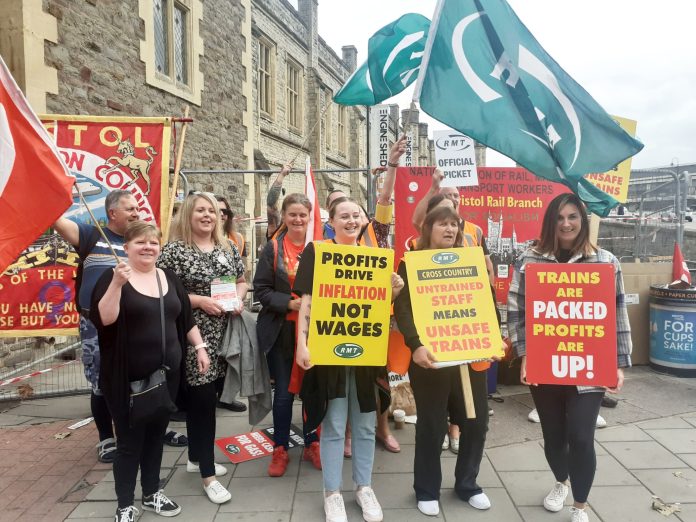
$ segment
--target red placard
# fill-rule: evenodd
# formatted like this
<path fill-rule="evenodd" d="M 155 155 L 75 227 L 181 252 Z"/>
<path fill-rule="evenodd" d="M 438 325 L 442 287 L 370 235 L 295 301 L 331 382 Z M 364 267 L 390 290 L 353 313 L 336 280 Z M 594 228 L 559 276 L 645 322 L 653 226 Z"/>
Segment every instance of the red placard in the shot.
<path fill-rule="evenodd" d="M 527 371 L 527 382 L 541 384 L 558 384 L 614 387 L 617 382 L 617 356 L 615 278 L 614 266 L 608 263 L 594 264 L 530 264 L 525 266 L 525 304 Z"/>
<path fill-rule="evenodd" d="M 235 464 L 272 455 L 274 447 L 273 438 L 273 428 L 268 428 L 262 430 L 240 434 L 225 438 L 217 439 L 215 443 L 231 462 Z M 288 447 L 291 448 L 304 445 L 304 440 L 299 429 L 293 425 L 290 430 L 288 443 Z"/>

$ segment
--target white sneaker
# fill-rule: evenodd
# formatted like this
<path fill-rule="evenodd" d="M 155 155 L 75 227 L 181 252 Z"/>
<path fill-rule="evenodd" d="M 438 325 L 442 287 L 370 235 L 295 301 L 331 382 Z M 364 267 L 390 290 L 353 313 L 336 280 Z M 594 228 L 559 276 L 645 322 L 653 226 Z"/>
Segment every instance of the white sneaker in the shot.
<path fill-rule="evenodd" d="M 191 462 L 187 460 L 186 471 L 190 473 L 200 473 L 200 468 L 198 463 Z M 215 476 L 223 476 L 227 474 L 228 470 L 223 466 L 215 462 Z"/>
<path fill-rule="evenodd" d="M 491 507 L 491 503 L 489 499 L 486 494 L 482 492 L 469 498 L 468 503 L 473 507 L 480 510 L 486 510 Z"/>
<path fill-rule="evenodd" d="M 437 500 L 433 500 L 429 501 L 418 501 L 417 506 L 419 511 L 423 514 L 429 516 L 435 516 L 439 515 L 439 504 Z"/>
<path fill-rule="evenodd" d="M 450 437 L 449 444 L 449 448 L 452 453 L 457 454 L 458 454 L 459 450 L 459 444 L 460 440 L 461 439 L 457 438 Z"/>
<path fill-rule="evenodd" d="M 444 440 L 442 444 L 442 450 L 447 450 L 449 447 L 450 442 L 449 439 L 449 435 L 447 434 L 445 434 Z"/>
<path fill-rule="evenodd" d="M 528 420 L 531 422 L 536 423 L 540 423 L 540 420 L 537 409 L 535 407 L 528 415 Z"/>
<path fill-rule="evenodd" d="M 226 502 L 231 499 L 231 494 L 218 480 L 214 480 L 207 486 L 203 486 L 204 490 L 211 502 L 217 504 L 221 504 Z"/>
<path fill-rule="evenodd" d="M 565 484 L 557 481 L 554 486 L 544 499 L 543 504 L 544 508 L 549 511 L 554 512 L 560 511 L 563 507 L 569 491 L 569 487 Z"/>
<path fill-rule="evenodd" d="M 324 506 L 326 517 L 326 522 L 347 522 L 347 516 L 343 499 L 340 491 L 324 497 Z"/>
<path fill-rule="evenodd" d="M 573 506 L 570 508 L 571 516 L 571 522 L 589 522 L 589 518 L 587 512 L 583 509 L 578 509 Z"/>
<path fill-rule="evenodd" d="M 382 522 L 383 518 L 383 514 L 382 509 L 371 487 L 367 486 L 363 486 L 358 488 L 355 493 L 356 502 L 362 508 L 363 519 L 367 522 Z"/>
<path fill-rule="evenodd" d="M 598 414 L 596 422 L 596 428 L 600 429 L 603 428 L 607 426 L 607 422 L 606 421 L 602 416 Z"/>

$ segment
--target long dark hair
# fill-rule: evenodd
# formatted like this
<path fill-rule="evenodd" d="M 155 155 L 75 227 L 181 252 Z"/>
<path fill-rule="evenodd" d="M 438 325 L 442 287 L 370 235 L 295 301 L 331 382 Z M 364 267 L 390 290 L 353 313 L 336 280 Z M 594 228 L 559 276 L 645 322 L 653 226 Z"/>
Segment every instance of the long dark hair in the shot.
<path fill-rule="evenodd" d="M 560 248 L 556 232 L 558 217 L 562 208 L 569 204 L 576 206 L 581 218 L 581 229 L 571 249 L 571 256 L 576 254 L 591 255 L 597 248 L 590 242 L 589 235 L 589 218 L 584 204 L 577 195 L 570 193 L 566 193 L 555 197 L 549 204 L 545 212 L 542 225 L 540 237 L 535 245 L 535 249 L 541 253 L 558 255 Z"/>
<path fill-rule="evenodd" d="M 227 213 L 227 218 L 223 226 L 223 231 L 225 236 L 229 237 L 235 230 L 233 218 L 234 218 L 234 213 L 228 201 L 224 196 L 220 195 L 216 195 L 215 197 L 218 203 L 224 203 L 226 207 Z"/>
<path fill-rule="evenodd" d="M 450 218 L 458 224 L 460 220 L 459 215 L 450 207 L 437 207 L 426 214 L 421 230 L 421 236 L 418 240 L 417 245 L 417 250 L 431 249 L 430 244 L 433 226 L 437 222 L 442 221 Z M 461 227 L 457 226 L 457 233 L 453 247 L 460 247 L 463 243 L 463 239 Z"/>

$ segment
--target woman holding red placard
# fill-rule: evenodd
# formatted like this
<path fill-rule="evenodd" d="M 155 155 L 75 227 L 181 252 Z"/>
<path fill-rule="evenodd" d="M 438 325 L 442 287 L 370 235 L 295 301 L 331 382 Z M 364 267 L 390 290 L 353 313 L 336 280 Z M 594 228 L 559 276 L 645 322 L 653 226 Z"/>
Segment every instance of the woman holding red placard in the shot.
<path fill-rule="evenodd" d="M 589 220 L 583 202 L 574 194 L 561 194 L 551 201 L 544 215 L 540 239 L 517 260 L 508 296 L 508 327 L 515 354 L 521 358 L 521 383 L 531 385 L 531 393 L 540 418 L 544 440 L 545 455 L 557 482 L 542 502 L 546 510 L 556 512 L 562 510 L 570 488 L 572 489 L 574 502 L 571 509 L 571 522 L 588 522 L 588 516 L 585 508 L 596 470 L 596 457 L 594 447 L 595 425 L 605 387 L 550 385 L 528 383 L 526 378 L 525 305 L 525 265 L 532 263 L 611 263 L 615 266 L 616 289 L 617 350 L 618 358 L 617 385 L 607 391 L 615 393 L 621 388 L 624 381 L 623 368 L 630 367 L 632 346 L 620 264 L 614 255 L 591 244 L 589 237 Z"/>

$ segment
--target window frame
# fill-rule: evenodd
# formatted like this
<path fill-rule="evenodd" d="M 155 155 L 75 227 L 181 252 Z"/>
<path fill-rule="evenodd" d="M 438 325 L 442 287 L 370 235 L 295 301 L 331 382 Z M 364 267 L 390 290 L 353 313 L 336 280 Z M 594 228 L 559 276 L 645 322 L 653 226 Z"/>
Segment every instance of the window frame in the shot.
<path fill-rule="evenodd" d="M 304 72 L 303 68 L 299 63 L 289 57 L 286 61 L 286 119 L 289 130 L 294 131 L 301 135 L 303 131 L 304 115 L 304 90 L 303 86 L 304 82 Z M 291 88 L 291 72 L 296 74 L 296 89 Z M 292 103 L 293 96 L 295 100 L 294 107 Z M 292 110 L 294 108 L 294 114 Z"/>
<path fill-rule="evenodd" d="M 343 155 L 347 155 L 347 120 L 348 118 L 347 107 L 343 105 L 338 105 L 337 126 L 337 148 L 339 153 Z"/>
<path fill-rule="evenodd" d="M 257 40 L 258 59 L 257 68 L 257 103 L 260 114 L 271 120 L 275 119 L 275 78 L 276 44 L 264 36 L 259 36 Z M 264 48 L 267 48 L 268 62 L 265 69 L 262 69 L 262 58 Z M 267 79 L 267 84 L 265 88 L 262 88 L 263 79 Z M 265 102 L 265 108 L 262 102 Z"/>

